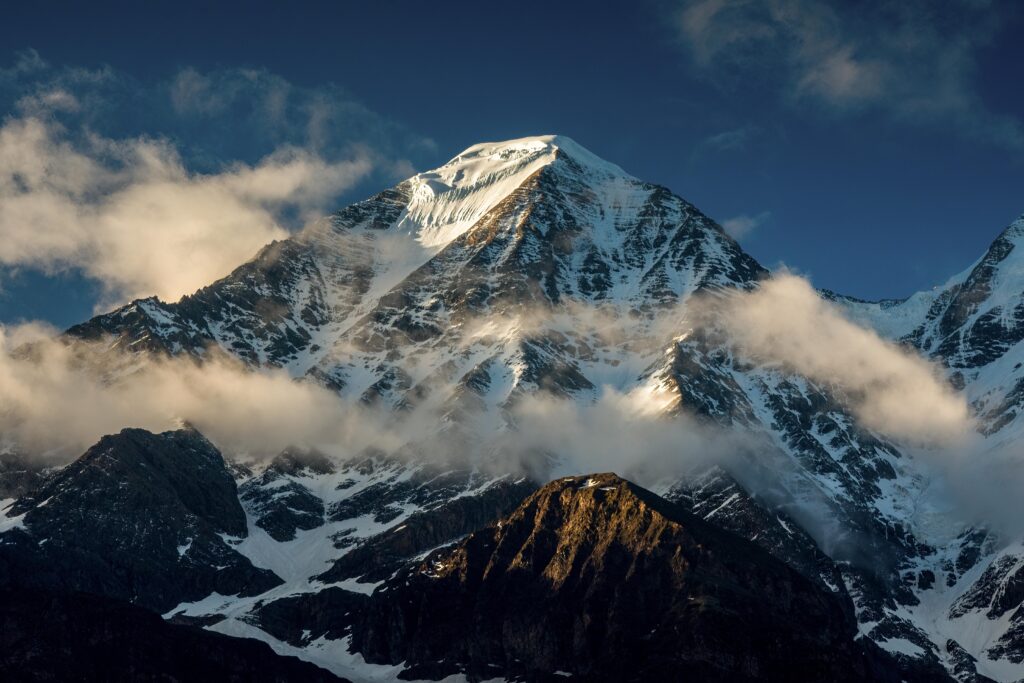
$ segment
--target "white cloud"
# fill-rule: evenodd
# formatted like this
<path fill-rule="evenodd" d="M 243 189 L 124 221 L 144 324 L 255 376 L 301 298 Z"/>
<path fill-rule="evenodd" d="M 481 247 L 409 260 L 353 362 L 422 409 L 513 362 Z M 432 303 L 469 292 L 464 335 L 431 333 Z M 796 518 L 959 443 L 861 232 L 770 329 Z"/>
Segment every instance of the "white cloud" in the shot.
<path fill-rule="evenodd" d="M 939 369 L 918 355 L 881 338 L 873 331 L 859 326 L 843 316 L 839 309 L 821 298 L 806 280 L 792 275 L 780 274 L 765 282 L 756 291 L 728 296 L 724 301 L 697 312 L 697 319 L 724 329 L 730 341 L 748 358 L 800 374 L 832 391 L 851 408 L 866 426 L 894 438 L 929 444 L 956 444 L 973 430 L 965 398 L 954 391 L 942 377 Z"/>
<path fill-rule="evenodd" d="M 771 217 L 771 212 L 765 211 L 752 216 L 747 214 L 742 214 L 725 220 L 720 224 L 724 231 L 736 240 L 741 240 L 767 222 Z"/>
<path fill-rule="evenodd" d="M 509 409 L 516 429 L 503 428 L 504 415 L 471 416 L 466 428 L 485 427 L 463 439 L 458 429 L 439 429 L 456 388 L 441 378 L 415 410 L 395 412 L 344 398 L 315 384 L 294 381 L 283 371 L 249 369 L 227 359 L 212 358 L 201 366 L 186 358 L 165 359 L 111 351 L 108 344 L 67 343 L 53 338 L 54 330 L 23 326 L 0 329 L 0 436 L 33 454 L 56 450 L 64 460 L 76 456 L 103 435 L 134 425 L 159 432 L 187 419 L 230 455 L 272 456 L 291 445 L 314 447 L 345 458 L 372 446 L 391 452 L 410 445 L 409 454 L 426 461 L 494 456 L 505 469 L 545 462 L 546 453 L 560 456 L 558 472 L 578 473 L 608 470 L 651 484 L 715 462 L 728 466 L 747 455 L 763 465 L 769 451 L 740 430 L 722 430 L 683 415 L 668 419 L 664 410 L 675 403 L 673 395 L 651 384 L 602 387 L 595 401 L 557 399 L 543 395 L 521 395 Z M 488 344 L 549 328 L 627 348 L 635 355 L 618 368 L 624 378 L 640 377 L 671 339 L 690 326 L 706 326 L 724 331 L 734 354 L 749 362 L 803 375 L 842 402 L 864 426 L 899 441 L 946 473 L 966 510 L 987 520 L 1003 519 L 998 509 L 1018 510 L 1019 477 L 1008 484 L 1012 500 L 992 493 L 993 469 L 974 459 L 986 448 L 975 433 L 964 398 L 951 389 L 934 365 L 844 318 L 838 308 L 820 298 L 807 281 L 784 273 L 748 293 L 737 292 L 664 312 L 645 326 L 623 309 L 579 305 L 559 312 L 542 309 L 469 321 L 464 326 L 466 353 L 477 340 Z M 746 465 L 737 473 L 755 488 L 759 481 Z M 427 352 L 419 357 L 425 368 L 441 365 Z"/>
<path fill-rule="evenodd" d="M 833 0 L 684 0 L 675 22 L 697 68 L 709 73 L 717 83 L 739 84 L 739 89 L 770 84 L 778 88 L 782 100 L 795 106 L 816 105 L 838 114 L 876 109 L 906 123 L 952 126 L 969 135 L 1013 148 L 1024 148 L 1024 127 L 1020 119 L 992 111 L 982 99 L 976 87 L 978 52 L 989 44 L 1000 27 L 1000 8 L 986 1 L 962 0 L 940 6 L 920 0 L 897 2 L 874 0 L 853 6 Z"/>
<path fill-rule="evenodd" d="M 465 435 L 441 417 L 451 409 L 446 400 L 456 388 L 439 379 L 427 402 L 407 412 L 367 406 L 309 382 L 296 382 L 283 371 L 249 369 L 224 357 L 200 365 L 187 358 L 156 358 L 110 350 L 107 344 L 66 344 L 49 328 L 27 325 L 0 329 L 0 449 L 13 445 L 56 466 L 71 460 L 104 435 L 132 426 L 160 432 L 190 421 L 230 458 L 271 458 L 287 447 L 311 447 L 338 458 L 351 458 L 372 447 L 423 462 L 471 462 L 506 473 L 521 468 L 539 477 L 611 470 L 646 486 L 664 483 L 720 463 L 748 488 L 776 504 L 784 504 L 831 553 L 841 544 L 827 511 L 804 502 L 795 508 L 774 477 L 793 464 L 776 458 L 773 445 L 738 429 L 725 430 L 683 415 L 665 417 L 672 396 L 651 384 L 628 390 L 604 386 L 594 401 L 559 399 L 542 394 L 521 396 L 509 410 L 516 429 L 504 429 L 504 415 L 484 416 L 479 424 L 490 428 Z M 987 453 L 985 440 L 973 433 L 963 398 L 953 392 L 929 363 L 844 319 L 837 309 L 820 299 L 805 280 L 783 275 L 752 293 L 737 293 L 702 311 L 669 311 L 644 329 L 628 313 L 582 307 L 563 320 L 537 311 L 496 324 L 493 316 L 481 321 L 467 337 L 507 336 L 535 325 L 562 325 L 609 343 L 623 343 L 648 362 L 666 338 L 680 332 L 680 312 L 697 322 L 725 327 L 743 359 L 803 374 L 850 406 L 863 425 L 905 442 L 919 442 L 925 447 L 902 450 L 933 465 L 936 476 L 927 493 L 946 525 L 971 520 L 1019 537 L 1024 502 L 1019 451 Z M 628 376 L 643 372 L 645 363 L 629 370 Z M 550 471 L 550 455 L 559 457 Z"/>
<path fill-rule="evenodd" d="M 664 398 L 653 395 L 647 386 L 624 392 L 605 385 L 594 403 L 554 398 L 540 393 L 520 401 L 512 411 L 518 430 L 506 435 L 510 445 L 506 450 L 519 453 L 545 452 L 558 455 L 555 476 L 600 472 L 614 472 L 645 485 L 673 480 L 711 464 L 735 461 L 741 453 L 751 451 L 754 443 L 750 435 L 737 430 L 727 431 L 684 414 L 666 418 Z"/>
<path fill-rule="evenodd" d="M 456 386 L 439 384 L 430 393 L 437 398 L 412 410 L 396 412 L 345 398 L 314 383 L 293 380 L 284 370 L 253 369 L 216 354 L 201 364 L 187 357 L 155 357 L 112 349 L 109 344 L 65 343 L 50 328 L 29 324 L 0 329 L 0 448 L 10 446 L 60 464 L 74 458 L 104 435 L 132 426 L 160 432 L 188 421 L 232 457 L 269 458 L 290 446 L 311 447 L 340 458 L 353 457 L 369 447 L 416 457 L 418 461 L 453 462 L 470 457 L 478 466 L 487 467 L 490 453 L 503 472 L 532 467 L 547 454 L 558 454 L 560 472 L 577 473 L 608 470 L 648 482 L 679 475 L 687 469 L 733 456 L 748 443 L 741 434 L 727 434 L 685 417 L 665 419 L 663 400 L 643 388 L 626 393 L 607 386 L 594 404 L 539 395 L 521 396 L 511 411 L 518 430 L 498 428 L 493 416 L 477 416 L 489 427 L 463 440 L 457 430 L 439 429 Z"/>
<path fill-rule="evenodd" d="M 176 149 L 168 141 L 143 138 L 111 139 L 92 134 L 77 142 L 59 124 L 36 117 L 8 119 L 0 129 L 0 258 L 0 265 L 55 271 L 74 267 L 103 284 L 109 303 L 154 294 L 171 301 L 229 273 L 269 241 L 288 236 L 278 216 L 288 210 L 310 215 L 320 213 L 332 198 L 365 176 L 373 166 L 366 155 L 331 163 L 304 149 L 284 147 L 252 165 L 235 163 L 214 174 L 189 172 Z"/>
<path fill-rule="evenodd" d="M 370 444 L 391 449 L 401 446 L 400 436 L 384 427 L 383 419 L 315 384 L 295 382 L 285 371 L 248 369 L 224 357 L 201 365 L 187 358 L 158 358 L 110 352 L 106 347 L 63 343 L 47 328 L 31 324 L 0 329 L 0 435 L 30 454 L 57 451 L 63 459 L 75 457 L 105 434 L 114 433 L 128 426 L 158 431 L 173 428 L 186 420 L 231 454 L 269 457 L 289 446 L 323 447 L 338 454 L 353 454 Z"/>

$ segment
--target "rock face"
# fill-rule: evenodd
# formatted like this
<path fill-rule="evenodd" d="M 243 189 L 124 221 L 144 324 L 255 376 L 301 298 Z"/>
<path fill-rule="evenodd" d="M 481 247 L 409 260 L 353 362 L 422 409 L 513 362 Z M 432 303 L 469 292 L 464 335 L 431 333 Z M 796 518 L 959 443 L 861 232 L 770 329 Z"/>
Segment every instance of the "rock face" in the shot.
<path fill-rule="evenodd" d="M 17 452 L 0 453 L 0 500 L 17 498 L 41 483 L 44 479 L 46 472 L 43 464 L 37 458 L 33 458 Z"/>
<path fill-rule="evenodd" d="M 0 591 L 0 678 L 10 681 L 250 681 L 273 682 L 301 681 L 313 683 L 339 682 L 343 680 L 318 667 L 291 657 L 280 657 L 268 645 L 253 640 L 233 638 L 192 627 L 170 624 L 147 610 L 118 601 L 81 593 L 59 593 L 22 589 Z"/>
<path fill-rule="evenodd" d="M 818 546 L 810 535 L 784 511 L 757 500 L 729 474 L 718 466 L 714 466 L 696 476 L 689 477 L 671 487 L 665 494 L 665 498 L 683 507 L 696 516 L 715 527 L 728 531 L 759 546 L 781 561 L 792 567 L 830 592 L 835 592 L 845 599 L 847 595 L 841 572 L 837 566 Z"/>
<path fill-rule="evenodd" d="M 255 524 L 266 531 L 274 539 L 282 542 L 294 539 L 297 531 L 314 529 L 324 525 L 325 507 L 323 501 L 301 483 L 291 477 L 304 474 L 310 476 L 329 474 L 333 472 L 333 467 L 328 459 L 321 454 L 286 451 L 274 459 L 262 473 L 246 481 L 240 489 L 242 501 L 255 519 Z"/>
<path fill-rule="evenodd" d="M 0 549 L 0 582 L 7 585 L 31 585 L 91 592 L 132 602 L 162 612 L 182 602 L 201 599 L 211 593 L 251 595 L 260 593 L 282 582 L 271 571 L 256 568 L 224 539 L 247 535 L 247 525 L 234 482 L 218 450 L 198 432 L 186 430 L 157 434 L 129 428 L 116 435 L 104 437 L 81 457 L 22 498 L 7 511 L 8 518 L 21 518 L 21 526 L 6 533 Z"/>
<path fill-rule="evenodd" d="M 857 631 L 851 615 L 839 600 L 753 545 L 705 523 L 674 504 L 611 474 L 559 479 L 530 496 L 514 513 L 449 549 L 442 550 L 388 582 L 372 596 L 364 618 L 354 627 L 353 647 L 370 661 L 415 664 L 411 671 L 438 675 L 460 670 L 474 677 L 517 676 L 534 681 L 563 671 L 585 680 L 820 681 L 881 680 L 886 675 L 883 660 L 873 660 L 853 641 Z"/>
<path fill-rule="evenodd" d="M 285 597 L 258 606 L 252 613 L 251 622 L 276 638 L 295 646 L 301 646 L 321 638 L 339 640 L 350 635 L 352 626 L 365 606 L 368 597 L 332 586 L 315 593 L 308 593 Z"/>
<path fill-rule="evenodd" d="M 487 487 L 474 495 L 457 498 L 432 508 L 412 514 L 401 524 L 373 537 L 339 558 L 330 569 L 317 577 L 325 583 L 348 579 L 357 579 L 369 583 L 381 581 L 388 578 L 409 561 L 422 553 L 450 543 L 486 525 L 512 511 L 537 487 L 535 483 L 524 478 L 514 482 L 500 481 Z"/>

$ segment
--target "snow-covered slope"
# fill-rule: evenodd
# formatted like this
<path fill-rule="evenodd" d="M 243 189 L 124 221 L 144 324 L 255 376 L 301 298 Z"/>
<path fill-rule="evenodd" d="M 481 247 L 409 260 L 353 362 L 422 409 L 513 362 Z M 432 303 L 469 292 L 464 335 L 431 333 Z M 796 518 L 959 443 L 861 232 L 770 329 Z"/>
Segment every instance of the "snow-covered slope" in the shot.
<path fill-rule="evenodd" d="M 976 416 L 983 439 L 974 449 L 975 467 L 1007 472 L 1007 478 L 990 477 L 990 485 L 1018 486 L 1024 479 L 1019 474 L 1024 468 L 1024 453 L 1019 445 L 1024 434 L 1024 420 L 1020 420 L 1024 394 L 1024 218 L 1020 216 L 999 235 L 982 258 L 938 288 L 898 301 L 871 303 L 838 298 L 852 317 L 875 328 L 882 335 L 913 346 L 947 368 L 950 382 L 964 393 Z M 1001 538 L 979 529 L 968 532 L 946 548 L 939 548 L 922 562 L 939 577 L 935 588 L 917 592 L 922 604 L 906 608 L 910 619 L 922 624 L 936 642 L 953 637 L 978 660 L 978 670 L 998 680 L 1016 680 L 1024 675 L 1024 555 L 1018 538 Z"/>

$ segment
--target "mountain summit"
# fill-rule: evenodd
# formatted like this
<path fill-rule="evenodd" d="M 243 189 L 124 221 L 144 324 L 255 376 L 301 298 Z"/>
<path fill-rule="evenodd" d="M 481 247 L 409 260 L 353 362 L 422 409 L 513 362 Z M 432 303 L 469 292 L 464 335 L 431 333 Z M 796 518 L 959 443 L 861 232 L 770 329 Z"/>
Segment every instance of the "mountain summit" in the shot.
<path fill-rule="evenodd" d="M 481 315 L 492 306 L 609 301 L 642 309 L 676 303 L 698 290 L 717 287 L 747 287 L 767 273 L 713 222 L 664 187 L 642 182 L 562 136 L 543 136 L 472 146 L 440 168 L 417 175 L 373 197 L 350 206 L 288 240 L 267 246 L 256 258 L 227 277 L 173 304 L 147 298 L 67 331 L 73 336 L 88 339 L 114 335 L 135 349 L 201 355 L 209 345 L 225 348 L 254 365 L 286 366 L 295 376 L 310 373 L 339 385 L 352 385 L 353 373 L 330 347 L 371 347 L 400 341 L 380 328 L 399 326 L 410 340 L 421 341 L 464 315 Z"/>
<path fill-rule="evenodd" d="M 448 244 L 474 226 L 481 218 L 538 172 L 551 165 L 564 164 L 573 166 L 576 172 L 587 177 L 596 185 L 624 185 L 638 182 L 619 167 L 601 159 L 565 136 L 546 135 L 493 143 L 482 143 L 471 146 L 439 168 L 416 175 L 403 183 L 408 185 L 410 198 L 393 229 L 411 234 L 426 248 L 438 248 Z"/>

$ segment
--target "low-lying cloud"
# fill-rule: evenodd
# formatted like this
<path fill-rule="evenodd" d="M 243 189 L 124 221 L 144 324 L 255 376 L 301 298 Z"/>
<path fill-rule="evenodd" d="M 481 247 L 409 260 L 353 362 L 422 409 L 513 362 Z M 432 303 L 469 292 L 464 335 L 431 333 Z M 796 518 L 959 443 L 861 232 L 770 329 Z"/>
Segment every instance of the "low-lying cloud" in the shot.
<path fill-rule="evenodd" d="M 683 415 L 667 420 L 664 413 L 672 398 L 644 386 L 626 392 L 606 385 L 592 404 L 544 395 L 521 396 L 503 417 L 492 415 L 479 424 L 469 418 L 470 429 L 485 424 L 495 428 L 474 433 L 444 430 L 444 401 L 457 387 L 434 386 L 438 399 L 401 413 L 343 396 L 318 384 L 296 380 L 283 370 L 251 368 L 214 351 L 202 364 L 189 357 L 159 357 L 122 351 L 118 345 L 63 340 L 54 330 L 34 323 L 0 329 L 0 451 L 10 447 L 54 465 L 70 461 L 105 435 L 133 426 L 156 432 L 191 424 L 214 442 L 231 459 L 266 460 L 291 447 L 311 448 L 341 459 L 356 457 L 370 449 L 430 463 L 469 462 L 481 468 L 529 472 L 539 477 L 562 473 L 614 471 L 648 485 L 678 477 L 696 467 L 724 461 L 749 446 L 749 435 L 730 433 Z"/>
<path fill-rule="evenodd" d="M 671 341 L 692 327 L 719 331 L 721 341 L 741 360 L 804 377 L 829 392 L 858 417 L 862 425 L 897 440 L 916 445 L 957 445 L 973 428 L 965 399 L 951 388 L 933 364 L 845 318 L 837 307 L 821 298 L 806 280 L 782 273 L 751 292 L 706 297 L 643 323 L 611 306 L 570 305 L 559 310 L 518 310 L 461 325 L 466 353 L 472 345 L 517 344 L 516 339 L 552 331 L 567 334 L 583 343 L 621 349 L 625 355 L 596 402 L 571 419 L 554 421 L 563 430 L 523 430 L 522 439 L 549 432 L 549 450 L 564 451 L 583 449 L 611 470 L 617 460 L 649 457 L 656 459 L 675 450 L 679 429 L 661 433 L 655 426 L 675 399 L 673 393 L 658 393 L 638 379 Z M 36 450 L 57 447 L 62 440 L 83 448 L 101 435 L 128 425 L 162 429 L 178 418 L 200 425 L 236 450 L 273 450 L 299 441 L 321 446 L 351 442 L 345 416 L 365 410 L 358 401 L 349 401 L 313 383 L 295 381 L 283 370 L 255 370 L 215 356 L 201 367 L 190 359 L 161 359 L 52 338 L 31 326 L 6 328 L 2 337 L 0 397 L 6 407 L 3 434 L 13 434 Z M 518 404 L 518 418 L 539 426 L 542 418 L 570 409 L 553 403 Z M 425 349 L 410 359 L 410 371 L 431 373 L 442 364 Z M 612 434 L 591 443 L 599 424 L 617 424 L 622 437 Z M 626 435 L 621 424 L 637 423 L 640 436 Z M 441 386 L 433 389 L 433 396 L 448 396 L 457 388 Z M 34 344 L 24 345 L 25 335 L 35 335 Z M 364 446 L 374 437 L 360 437 Z"/>
<path fill-rule="evenodd" d="M 190 358 L 157 358 L 119 352 L 100 345 L 68 344 L 50 335 L 52 331 L 32 324 L 0 330 L 0 437 L 27 453 L 49 454 L 55 460 L 74 458 L 103 435 L 133 426 L 160 432 L 189 422 L 233 456 L 270 457 L 290 446 L 322 447 L 337 454 L 353 454 L 370 445 L 389 450 L 402 446 L 397 435 L 392 438 L 381 420 L 360 407 L 315 384 L 295 381 L 282 370 L 253 370 L 225 357 L 198 364 Z"/>
<path fill-rule="evenodd" d="M 780 274 L 764 283 L 753 292 L 730 295 L 718 302 L 697 308 L 695 320 L 720 326 L 739 351 L 753 360 L 804 376 L 834 393 L 848 404 L 866 426 L 894 438 L 933 444 L 949 444 L 961 439 L 973 429 L 966 401 L 942 377 L 938 368 L 913 352 L 881 338 L 874 331 L 861 327 L 844 317 L 838 308 L 821 298 L 807 280 L 790 274 Z"/>
<path fill-rule="evenodd" d="M 0 335 L 0 437 L 28 453 L 53 454 L 53 462 L 74 458 L 103 435 L 131 426 L 160 431 L 187 421 L 201 430 L 230 457 L 270 458 L 290 446 L 311 447 L 341 458 L 354 457 L 371 448 L 433 462 L 494 457 L 485 466 L 528 469 L 538 475 L 551 463 L 555 474 L 609 470 L 650 486 L 708 465 L 744 463 L 738 474 L 746 486 L 780 489 L 757 469 L 775 471 L 785 463 L 758 432 L 715 424 L 680 412 L 672 386 L 648 374 L 668 346 L 694 328 L 701 328 L 708 342 L 730 352 L 740 366 L 752 364 L 804 377 L 833 396 L 865 426 L 901 443 L 951 477 L 966 467 L 967 455 L 980 451 L 965 401 L 943 379 L 938 369 L 918 356 L 847 320 L 836 306 L 821 299 L 806 280 L 782 273 L 751 292 L 718 293 L 643 321 L 614 306 L 568 305 L 557 309 L 511 310 L 462 325 L 464 349 L 420 348 L 409 370 L 432 379 L 453 353 L 471 354 L 474 346 L 518 348 L 522 339 L 548 334 L 623 357 L 616 368 L 605 375 L 592 400 L 525 393 L 475 422 L 471 409 L 462 428 L 447 423 L 452 398 L 463 390 L 456 377 L 435 379 L 425 399 L 410 410 L 397 412 L 342 395 L 312 382 L 295 380 L 283 370 L 253 369 L 212 351 L 201 365 L 191 358 L 164 358 L 124 352 L 119 345 L 71 342 L 33 325 L 5 328 Z M 983 511 L 983 505 L 968 505 L 976 491 L 992 482 L 981 462 L 969 480 L 980 485 L 958 486 L 957 495 L 971 511 Z"/>
<path fill-rule="evenodd" d="M 671 400 L 644 387 L 625 392 L 611 386 L 604 386 L 594 403 L 582 403 L 540 395 L 519 402 L 513 412 L 517 430 L 507 438 L 514 440 L 515 448 L 510 450 L 528 454 L 546 452 L 557 457 L 554 474 L 575 474 L 610 471 L 647 486 L 672 481 L 710 465 L 734 462 L 741 453 L 752 450 L 755 441 L 751 435 L 736 430 L 728 431 L 709 423 L 701 422 L 684 413 L 667 418 L 665 409 Z"/>

